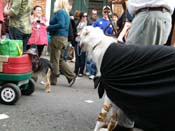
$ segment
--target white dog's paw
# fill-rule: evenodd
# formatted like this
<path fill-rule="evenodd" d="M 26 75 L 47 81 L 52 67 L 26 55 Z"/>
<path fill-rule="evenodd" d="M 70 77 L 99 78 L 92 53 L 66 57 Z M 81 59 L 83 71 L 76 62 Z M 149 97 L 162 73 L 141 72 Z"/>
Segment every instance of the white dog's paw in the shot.
<path fill-rule="evenodd" d="M 102 128 L 98 131 L 108 131 L 108 129 L 106 128 Z"/>

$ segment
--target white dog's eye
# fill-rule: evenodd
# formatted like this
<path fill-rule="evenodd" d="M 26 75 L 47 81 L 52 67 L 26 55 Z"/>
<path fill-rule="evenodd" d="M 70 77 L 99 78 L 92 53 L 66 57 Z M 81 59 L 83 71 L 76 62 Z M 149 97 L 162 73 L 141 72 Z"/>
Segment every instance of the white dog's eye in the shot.
<path fill-rule="evenodd" d="M 85 35 L 86 37 L 89 33 L 90 32 L 85 32 L 84 36 Z"/>
<path fill-rule="evenodd" d="M 86 37 L 89 33 L 90 31 L 87 27 L 84 34 Z"/>

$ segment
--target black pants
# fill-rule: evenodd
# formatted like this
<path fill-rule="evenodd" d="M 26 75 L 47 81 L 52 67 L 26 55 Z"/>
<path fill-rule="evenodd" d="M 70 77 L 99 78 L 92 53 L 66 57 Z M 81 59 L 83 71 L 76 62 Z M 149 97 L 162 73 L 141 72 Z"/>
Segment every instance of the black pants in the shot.
<path fill-rule="evenodd" d="M 83 74 L 85 66 L 86 54 L 86 53 L 82 51 L 78 44 L 75 44 L 75 59 L 76 57 L 75 64 L 75 68 L 74 72 L 76 75 L 81 74 Z"/>
<path fill-rule="evenodd" d="M 31 35 L 32 34 L 25 34 L 18 29 L 14 27 L 10 27 L 9 30 L 10 39 L 21 40 L 23 41 L 23 52 L 26 52 L 27 48 L 27 43 Z"/>
<path fill-rule="evenodd" d="M 30 48 L 37 48 L 37 52 L 39 57 L 41 56 L 44 48 L 44 45 L 39 45 L 33 44 L 31 45 L 27 45 L 27 50 Z"/>

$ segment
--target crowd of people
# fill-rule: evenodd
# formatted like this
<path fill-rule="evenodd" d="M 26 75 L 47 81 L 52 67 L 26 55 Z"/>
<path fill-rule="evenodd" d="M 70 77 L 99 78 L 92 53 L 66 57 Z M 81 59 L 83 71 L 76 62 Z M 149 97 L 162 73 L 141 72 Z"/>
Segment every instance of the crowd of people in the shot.
<path fill-rule="evenodd" d="M 74 14 L 70 13 L 72 8 L 73 2 L 72 0 L 56 0 L 54 6 L 54 12 L 49 22 L 43 14 L 42 6 L 38 5 L 32 7 L 32 3 L 30 0 L 26 3 L 22 1 L 12 1 L 6 0 L 4 7 L 2 0 L 0 7 L 3 11 L 0 16 L 0 27 L 2 31 L 1 37 L 6 38 L 22 40 L 23 42 L 23 52 L 25 53 L 28 49 L 33 48 L 37 48 L 37 52 L 39 57 L 43 54 L 44 47 L 49 45 L 50 60 L 53 65 L 54 69 L 57 75 L 55 76 L 51 75 L 51 84 L 56 85 L 57 81 L 57 77 L 61 74 L 65 75 L 67 79 L 69 84 L 74 83 L 76 77 L 83 77 L 84 75 L 88 75 L 90 79 L 94 79 L 96 72 L 96 67 L 95 63 L 87 58 L 87 52 L 83 52 L 79 46 L 79 37 L 80 33 L 84 26 L 90 25 L 95 27 L 99 27 L 103 30 L 105 34 L 110 35 L 114 34 L 114 30 L 112 26 L 118 27 L 119 24 L 117 22 L 118 18 L 117 14 L 115 19 L 113 18 L 111 8 L 107 5 L 103 7 L 102 12 L 97 12 L 96 8 L 91 10 L 91 14 L 78 10 L 76 10 Z M 71 71 L 69 66 L 67 64 L 67 59 L 70 59 L 69 48 L 73 49 L 71 58 L 75 65 L 74 71 Z M 109 18 L 109 17 L 112 17 L 112 23 Z M 97 16 L 101 13 L 102 17 Z"/>
<path fill-rule="evenodd" d="M 51 18 L 50 23 L 43 15 L 43 11 L 41 6 L 39 5 L 32 7 L 32 3 L 30 0 L 26 3 L 22 1 L 12 1 L 6 0 L 6 4 L 3 8 L 3 4 L 2 0 L 0 2 L 0 7 L 3 11 L 0 15 L 0 23 L 1 37 L 6 37 L 12 39 L 18 39 L 23 40 L 23 52 L 25 52 L 30 48 L 34 47 L 37 48 L 39 57 L 42 55 L 44 47 L 50 43 L 49 49 L 50 57 L 50 61 L 53 63 L 55 72 L 57 72 L 57 76 L 52 76 L 52 83 L 54 86 L 57 82 L 57 77 L 62 73 L 67 77 L 68 83 L 75 81 L 75 77 L 77 76 L 81 77 L 86 74 L 90 79 L 94 79 L 96 72 L 96 68 L 95 63 L 87 58 L 87 52 L 83 52 L 79 46 L 79 36 L 81 31 L 84 26 L 90 25 L 94 27 L 100 27 L 104 32 L 104 34 L 118 37 L 118 42 L 122 43 L 126 41 L 131 44 L 141 44 L 146 45 L 150 44 L 155 45 L 159 45 L 173 43 L 170 39 L 173 37 L 172 32 L 173 34 L 174 20 L 170 18 L 174 16 L 173 12 L 174 10 L 174 4 L 170 2 L 165 2 L 160 6 L 159 2 L 145 3 L 148 5 L 149 9 L 137 1 L 137 6 L 134 1 L 130 0 L 128 2 L 128 8 L 126 8 L 126 0 L 110 0 L 108 1 L 114 4 L 122 4 L 124 10 L 122 15 L 120 16 L 112 12 L 111 6 L 106 5 L 102 8 L 102 12 L 97 12 L 96 8 L 91 10 L 91 14 L 78 10 L 76 10 L 73 15 L 70 13 L 72 9 L 73 4 L 73 0 L 56 0 L 54 6 L 54 13 Z M 73 51 L 71 50 L 71 60 L 75 62 L 75 66 L 74 71 L 71 71 L 67 64 L 67 59 L 70 59 L 69 50 L 70 46 Z M 50 35 L 50 42 L 47 41 Z M 102 17 L 97 17 L 100 13 Z"/>

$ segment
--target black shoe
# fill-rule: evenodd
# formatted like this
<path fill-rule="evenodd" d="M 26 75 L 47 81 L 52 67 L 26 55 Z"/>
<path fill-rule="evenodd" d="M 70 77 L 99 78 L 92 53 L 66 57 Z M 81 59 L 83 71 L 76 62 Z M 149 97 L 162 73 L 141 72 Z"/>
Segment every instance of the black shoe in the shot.
<path fill-rule="evenodd" d="M 51 82 L 51 85 L 56 85 L 56 82 Z"/>
<path fill-rule="evenodd" d="M 70 87 L 75 83 L 76 77 L 76 75 L 72 80 L 68 80 L 69 86 Z"/>
<path fill-rule="evenodd" d="M 56 74 L 55 77 L 60 77 L 60 74 Z"/>

